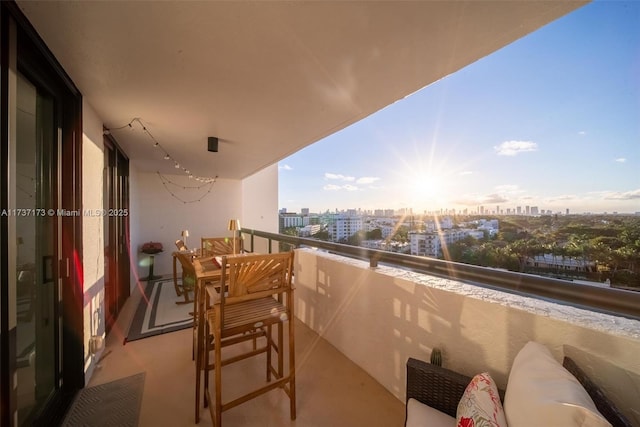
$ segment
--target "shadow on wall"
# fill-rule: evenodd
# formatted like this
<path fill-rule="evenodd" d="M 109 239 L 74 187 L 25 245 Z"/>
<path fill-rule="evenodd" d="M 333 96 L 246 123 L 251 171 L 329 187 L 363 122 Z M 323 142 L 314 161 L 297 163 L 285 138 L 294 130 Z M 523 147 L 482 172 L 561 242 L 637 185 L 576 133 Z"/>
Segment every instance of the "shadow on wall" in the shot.
<path fill-rule="evenodd" d="M 537 341 L 548 347 L 557 360 L 561 362 L 565 353 L 586 369 L 592 380 L 605 390 L 619 408 L 634 408 L 638 406 L 640 363 L 634 357 L 640 350 L 640 342 L 631 330 L 638 322 L 619 322 L 620 335 L 599 326 L 605 320 L 598 314 L 574 308 L 472 285 L 459 281 L 421 274 L 385 266 L 370 268 L 368 263 L 309 249 L 298 249 L 296 253 L 296 316 L 362 368 L 403 402 L 405 394 L 406 359 L 413 357 L 428 361 L 433 348 L 442 349 L 443 366 L 469 376 L 486 371 L 490 373 L 500 388 L 505 390 L 511 366 L 516 355 L 529 340 Z M 638 419 L 637 414 L 628 413 L 628 417 Z M 615 331 L 617 323 L 608 326 Z"/>
<path fill-rule="evenodd" d="M 483 346 L 467 338 L 461 320 L 465 301 L 461 298 L 452 301 L 445 299 L 443 291 L 400 279 L 394 279 L 363 262 L 339 257 L 335 259 L 319 254 L 298 251 L 296 271 L 296 313 L 300 319 L 376 379 L 400 399 L 404 400 L 406 381 L 405 364 L 409 356 L 429 361 L 432 348 L 440 348 L 443 352 L 444 367 L 454 363 L 464 365 L 465 361 L 471 360 L 473 365 L 484 365 L 484 351 Z M 450 341 L 456 343 L 455 350 L 449 346 Z M 488 316 L 484 321 L 490 322 L 492 317 Z M 463 348 L 463 354 L 456 354 Z"/>

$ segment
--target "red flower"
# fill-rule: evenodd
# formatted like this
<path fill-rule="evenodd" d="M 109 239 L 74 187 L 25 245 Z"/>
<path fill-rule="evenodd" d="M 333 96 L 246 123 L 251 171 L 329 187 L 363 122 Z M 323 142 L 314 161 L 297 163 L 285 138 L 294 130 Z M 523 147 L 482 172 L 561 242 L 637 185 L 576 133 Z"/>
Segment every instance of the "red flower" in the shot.
<path fill-rule="evenodd" d="M 461 417 L 458 423 L 457 427 L 474 427 L 474 420 L 471 418 L 469 418 Z"/>
<path fill-rule="evenodd" d="M 155 254 L 163 251 L 163 247 L 162 243 L 158 242 L 153 242 L 149 241 L 151 242 L 144 243 L 141 248 L 141 252 L 149 254 Z"/>

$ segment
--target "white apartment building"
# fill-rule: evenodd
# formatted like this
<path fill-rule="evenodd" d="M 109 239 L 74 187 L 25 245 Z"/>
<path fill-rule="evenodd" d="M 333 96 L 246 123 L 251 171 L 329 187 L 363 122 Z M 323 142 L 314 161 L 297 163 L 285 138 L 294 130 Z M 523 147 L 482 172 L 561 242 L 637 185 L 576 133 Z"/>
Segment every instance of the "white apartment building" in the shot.
<path fill-rule="evenodd" d="M 481 219 L 483 220 L 479 220 L 479 224 L 477 228 L 480 231 L 487 231 L 490 238 L 496 235 L 499 231 L 499 222 L 497 219 L 487 220 Z"/>
<path fill-rule="evenodd" d="M 466 235 L 467 235 L 479 240 L 484 238 L 484 231 L 480 230 L 470 229 L 466 230 Z"/>
<path fill-rule="evenodd" d="M 597 267 L 595 262 L 590 260 L 569 257 L 555 256 L 552 254 L 544 254 L 542 255 L 537 255 L 527 260 L 527 265 L 535 267 L 554 269 L 568 271 L 579 271 L 583 272 L 588 271 L 595 271 Z"/>
<path fill-rule="evenodd" d="M 363 229 L 363 221 L 362 217 L 358 216 L 338 215 L 334 215 L 328 225 L 328 231 L 332 241 L 339 241 L 344 240 Z"/>
<path fill-rule="evenodd" d="M 300 215 L 294 214 L 279 214 L 280 225 L 280 229 L 295 227 L 303 227 L 307 224 L 304 224 L 304 219 L 309 217 L 304 217 Z"/>
<path fill-rule="evenodd" d="M 450 244 L 462 239 L 467 236 L 467 230 L 442 230 L 439 232 L 409 232 L 409 236 L 411 247 L 411 255 L 438 257 L 441 255 L 443 246 Z"/>
<path fill-rule="evenodd" d="M 411 255 L 437 257 L 441 250 L 441 243 L 437 233 L 433 232 L 423 233 L 425 232 L 410 232 L 409 236 L 411 248 Z"/>
<path fill-rule="evenodd" d="M 364 223 L 364 227 L 365 231 L 369 232 L 377 229 L 381 229 L 381 236 L 385 239 L 393 235 L 396 229 L 394 220 L 390 218 L 385 218 L 383 219 L 373 219 L 369 220 Z"/>
<path fill-rule="evenodd" d="M 312 236 L 317 233 L 321 230 L 322 226 L 318 224 L 313 224 L 315 225 L 307 225 L 299 229 L 298 234 L 301 237 L 308 237 Z"/>

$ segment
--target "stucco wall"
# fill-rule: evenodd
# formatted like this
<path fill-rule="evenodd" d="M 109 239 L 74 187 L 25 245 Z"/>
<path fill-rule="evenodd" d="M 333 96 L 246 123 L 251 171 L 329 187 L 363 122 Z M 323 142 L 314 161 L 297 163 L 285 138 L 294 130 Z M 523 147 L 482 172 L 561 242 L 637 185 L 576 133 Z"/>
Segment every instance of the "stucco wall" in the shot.
<path fill-rule="evenodd" d="M 278 166 L 275 164 L 243 180 L 242 189 L 242 215 L 243 221 L 241 225 L 246 228 L 277 233 L 279 225 L 278 210 Z M 254 241 L 254 251 L 267 254 L 268 250 L 265 239 L 259 239 Z M 274 245 L 273 251 L 277 251 Z M 250 242 L 246 242 L 247 246 Z"/>
<path fill-rule="evenodd" d="M 103 230 L 103 218 L 98 216 L 83 215 L 82 220 L 83 252 L 83 264 L 84 302 L 83 308 L 84 334 L 84 353 L 86 381 L 90 378 L 90 370 L 99 354 L 91 355 L 89 341 L 92 335 L 104 336 L 104 253 Z M 87 102 L 83 100 L 82 179 L 82 211 L 102 209 L 103 205 L 103 176 L 104 154 L 102 122 L 93 109 Z"/>
<path fill-rule="evenodd" d="M 640 322 L 482 288 L 455 281 L 388 267 L 370 268 L 367 263 L 308 249 L 296 250 L 296 313 L 299 318 L 369 373 L 401 400 L 405 400 L 405 364 L 408 356 L 428 360 L 432 349 L 436 347 L 443 350 L 443 366 L 470 375 L 488 370 L 501 388 L 505 388 L 512 361 L 524 344 L 531 339 L 546 344 L 560 362 L 565 354 L 571 356 L 629 417 L 640 424 L 640 358 Z"/>
<path fill-rule="evenodd" d="M 162 242 L 165 251 L 155 256 L 154 275 L 172 274 L 172 260 L 171 253 L 176 249 L 175 241 L 181 238 L 181 230 L 189 230 L 187 244 L 189 248 L 199 248 L 201 237 L 231 236 L 231 232 L 227 229 L 229 219 L 236 218 L 241 219 L 241 206 L 242 186 L 239 180 L 218 179 L 207 195 L 208 187 L 200 189 L 182 189 L 200 184 L 183 175 L 168 175 L 164 177 L 174 183 L 166 185 L 179 198 L 173 197 L 156 172 L 142 172 L 134 168 L 134 172 L 131 176 L 132 197 L 131 206 L 131 223 L 132 287 L 136 282 L 136 275 L 140 278 L 147 277 L 149 256 L 140 252 L 142 244 L 149 241 Z M 183 202 L 196 200 L 202 196 L 201 200 L 188 203 Z"/>
<path fill-rule="evenodd" d="M 155 256 L 154 265 L 154 274 L 172 274 L 172 262 L 171 253 L 175 248 L 175 241 L 181 238 L 181 230 L 189 230 L 187 245 L 191 248 L 200 247 L 200 237 L 231 236 L 231 232 L 227 229 L 229 219 L 235 218 L 240 220 L 241 226 L 263 230 L 278 231 L 277 191 L 277 165 L 271 166 L 243 180 L 232 180 L 218 179 L 207 195 L 208 188 L 204 186 L 201 190 L 180 188 L 200 185 L 183 175 L 165 175 L 165 179 L 179 185 L 163 184 L 163 179 L 154 172 L 142 172 L 137 169 L 133 160 L 130 168 L 131 208 L 130 224 L 131 232 L 132 274 L 131 283 L 134 287 L 137 279 L 147 277 L 149 257 L 139 251 L 143 243 L 150 241 L 158 241 L 163 244 L 164 252 Z M 204 194 L 202 200 L 191 203 L 183 203 L 198 198 Z M 176 195 L 169 193 L 168 188 Z"/>

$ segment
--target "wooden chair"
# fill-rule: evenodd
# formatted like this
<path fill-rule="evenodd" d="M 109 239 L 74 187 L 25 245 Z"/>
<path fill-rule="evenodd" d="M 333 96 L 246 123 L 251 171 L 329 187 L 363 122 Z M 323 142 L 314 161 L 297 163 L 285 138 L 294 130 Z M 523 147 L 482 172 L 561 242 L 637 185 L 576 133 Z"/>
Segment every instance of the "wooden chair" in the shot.
<path fill-rule="evenodd" d="M 233 238 L 229 237 L 203 237 L 201 240 L 201 252 L 202 256 L 217 256 L 234 254 L 234 240 L 235 242 L 235 253 L 238 254 L 243 252 L 243 239 L 236 237 Z"/>
<path fill-rule="evenodd" d="M 283 389 L 290 398 L 290 415 L 292 420 L 296 419 L 294 321 L 292 276 L 294 251 L 289 252 L 264 255 L 250 255 L 226 256 L 222 258 L 221 288 L 207 313 L 207 326 L 214 339 L 206 340 L 206 375 L 212 367 L 215 371 L 215 400 L 213 400 L 206 381 L 205 383 L 205 398 L 210 410 L 213 425 L 219 427 L 221 423 L 221 413 L 257 396 L 279 387 Z M 231 401 L 222 403 L 222 369 L 225 365 L 257 355 L 266 352 L 266 380 L 267 384 Z M 255 334 L 260 333 L 266 340 L 264 347 L 254 348 L 242 354 L 223 360 L 222 355 L 222 348 Z M 288 323 L 288 367 L 286 373 L 284 367 L 284 323 Z M 272 351 L 277 353 L 277 366 L 272 365 Z M 209 365 L 209 355 L 212 349 L 214 353 L 214 363 Z M 272 328 L 277 325 L 276 341 L 272 334 Z"/>
<path fill-rule="evenodd" d="M 184 292 L 183 288 L 183 284 L 178 284 L 177 265 L 177 259 L 174 253 L 173 256 L 173 279 L 174 287 L 177 296 L 184 296 L 184 301 L 175 302 L 178 304 L 183 304 L 191 302 L 189 298 L 188 292 Z M 182 240 L 176 240 L 175 244 L 179 252 L 180 251 L 187 252 L 188 249 Z M 182 283 L 184 283 L 184 276 L 182 279 Z M 184 269 L 183 271 L 183 277 L 184 275 Z"/>
<path fill-rule="evenodd" d="M 188 249 L 183 240 L 176 240 L 175 243 L 176 246 L 179 251 L 188 251 Z"/>
<path fill-rule="evenodd" d="M 202 372 L 205 372 L 204 380 L 205 390 L 208 389 L 209 381 L 208 371 L 213 368 L 208 365 L 208 359 L 205 355 L 205 351 L 209 351 L 211 347 L 205 346 L 205 341 L 211 344 L 213 337 L 205 326 L 206 322 L 206 311 L 211 308 L 211 293 L 217 296 L 221 288 L 221 278 L 222 270 L 219 263 L 220 257 L 208 257 L 194 258 L 194 267 L 196 274 L 196 287 L 194 307 L 194 342 L 196 366 L 195 401 L 195 421 L 199 423 Z M 234 337 L 223 341 L 223 346 L 233 343 L 237 343 L 250 340 L 254 340 L 254 349 L 256 340 L 259 336 L 265 336 L 265 332 L 261 329 L 249 334 L 244 334 L 239 337 Z M 207 407 L 207 400 L 204 398 L 204 406 Z M 201 275 L 198 281 L 199 271 Z"/>
<path fill-rule="evenodd" d="M 190 297 L 189 293 L 194 291 L 194 274 L 191 259 L 193 255 L 189 252 L 172 252 L 173 262 L 173 282 L 175 291 L 177 296 L 183 296 L 185 301 L 176 301 L 177 305 L 191 303 L 194 301 Z M 181 278 L 181 282 L 178 284 L 177 262 L 179 261 L 182 268 Z"/>
<path fill-rule="evenodd" d="M 186 252 L 178 252 L 172 252 L 173 260 L 173 266 L 174 286 L 178 296 L 184 296 L 184 301 L 177 301 L 176 304 L 184 304 L 194 302 L 189 297 L 189 292 L 194 292 L 195 286 L 195 272 L 192 261 L 193 254 Z M 180 263 L 182 269 L 181 278 L 181 284 L 178 285 L 177 278 L 176 260 Z"/>

